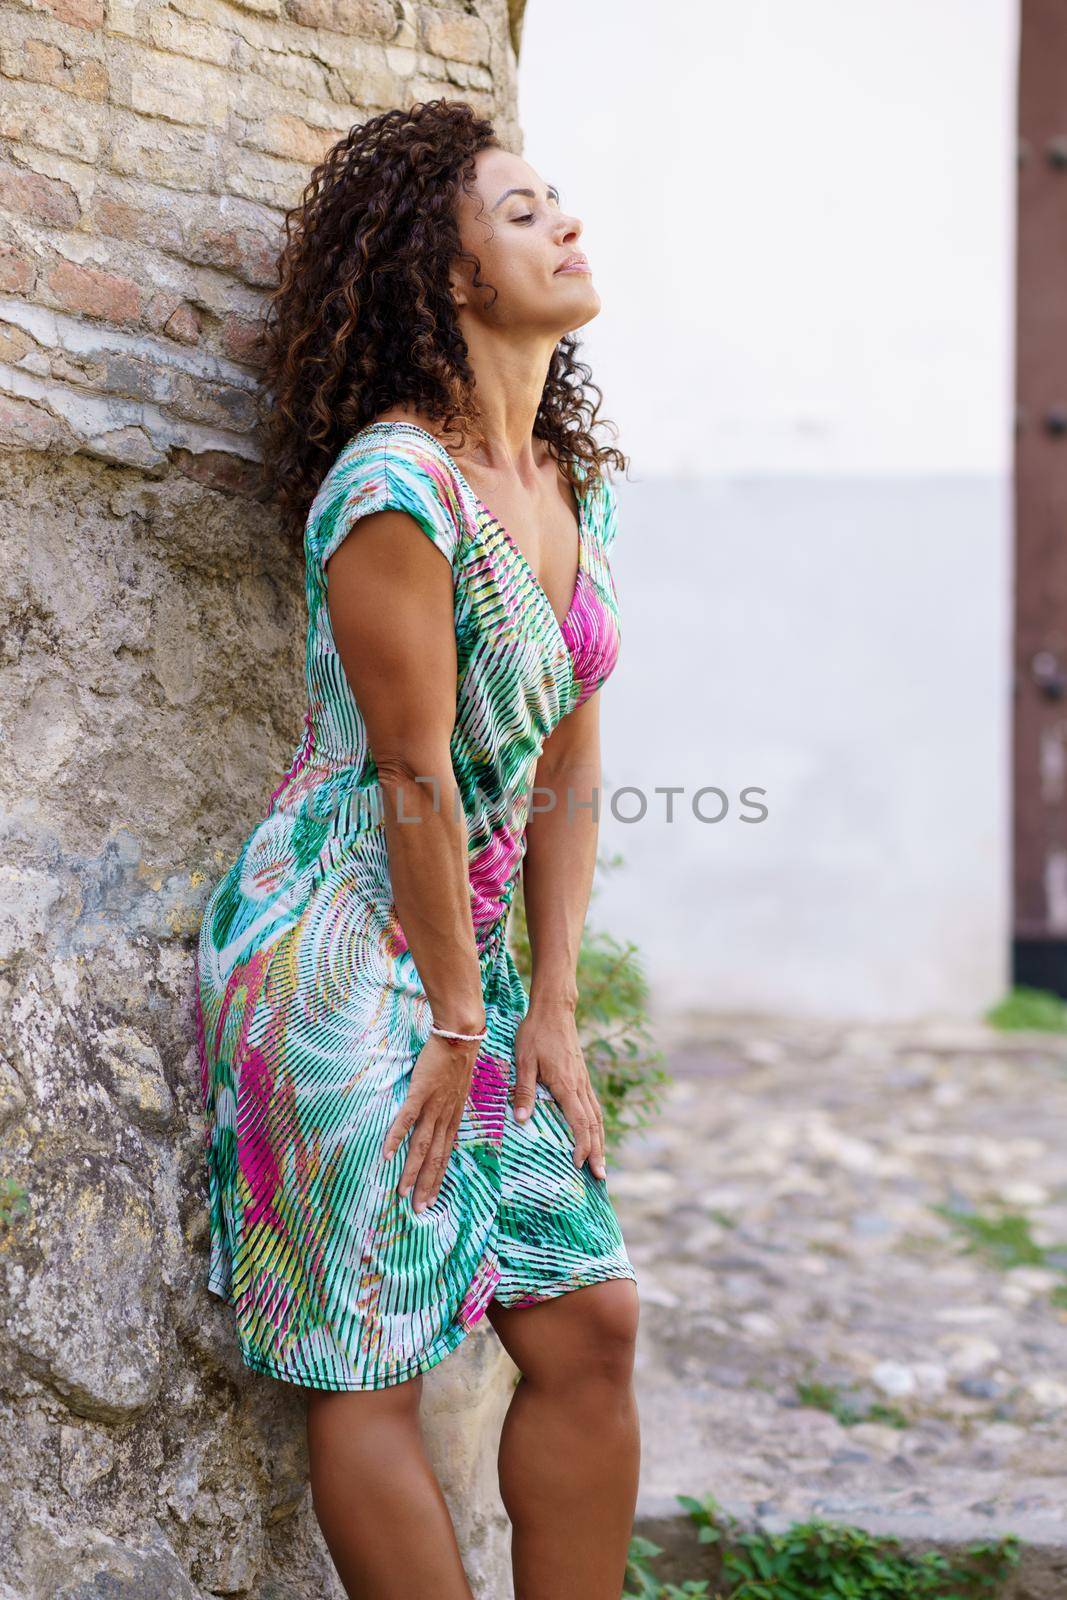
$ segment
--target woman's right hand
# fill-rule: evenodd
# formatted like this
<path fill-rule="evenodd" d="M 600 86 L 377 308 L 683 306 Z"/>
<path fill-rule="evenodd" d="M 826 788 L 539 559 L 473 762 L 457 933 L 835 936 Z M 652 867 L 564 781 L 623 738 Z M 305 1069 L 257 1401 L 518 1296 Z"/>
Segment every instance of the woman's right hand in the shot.
<path fill-rule="evenodd" d="M 397 1190 L 402 1198 L 414 1185 L 413 1208 L 417 1213 L 435 1202 L 452 1149 L 472 1080 L 479 1045 L 475 1042 L 451 1043 L 431 1033 L 412 1069 L 407 1096 L 391 1125 L 382 1146 L 381 1159 L 389 1160 L 412 1129 L 408 1152 Z"/>

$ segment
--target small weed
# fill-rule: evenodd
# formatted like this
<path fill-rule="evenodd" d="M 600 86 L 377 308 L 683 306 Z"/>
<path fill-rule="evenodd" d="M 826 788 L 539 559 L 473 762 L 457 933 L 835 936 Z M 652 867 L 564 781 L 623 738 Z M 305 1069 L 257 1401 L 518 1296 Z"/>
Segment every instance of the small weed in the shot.
<path fill-rule="evenodd" d="M 1024 1030 L 1067 1032 L 1067 1005 L 1062 998 L 1051 992 L 1023 986 L 1015 986 L 1007 997 L 987 1012 L 984 1019 L 989 1025 L 1005 1031 Z"/>
<path fill-rule="evenodd" d="M 8 1228 L 29 1211 L 29 1195 L 24 1186 L 12 1179 L 0 1179 L 0 1228 Z"/>
<path fill-rule="evenodd" d="M 726 1515 L 711 1495 L 700 1501 L 688 1496 L 676 1497 L 695 1523 L 699 1543 L 720 1545 L 722 1586 L 712 1593 L 707 1580 L 692 1579 L 680 1586 L 659 1582 L 650 1566 L 663 1548 L 637 1536 L 631 1541 L 625 1600 L 680 1600 L 684 1597 L 705 1597 L 709 1600 L 994 1600 L 1019 1562 L 1020 1544 L 1011 1534 L 994 1543 L 977 1543 L 954 1559 L 932 1551 L 913 1556 L 895 1538 L 871 1535 L 863 1529 L 816 1520 L 793 1525 L 781 1534 L 740 1532 L 736 1519 Z"/>
<path fill-rule="evenodd" d="M 708 1209 L 708 1214 L 709 1218 L 725 1228 L 730 1229 L 735 1229 L 738 1225 L 738 1221 L 736 1217 L 716 1207 Z"/>
<path fill-rule="evenodd" d="M 1042 1247 L 1032 1236 L 1030 1221 L 1024 1214 L 1004 1211 L 991 1215 L 948 1205 L 934 1204 L 929 1208 L 945 1218 L 965 1241 L 967 1253 L 980 1255 L 992 1266 L 1004 1271 L 1021 1266 L 1038 1266 L 1063 1273 L 1067 1255 L 1067 1242 Z M 1049 1294 L 1049 1305 L 1056 1309 L 1067 1309 L 1067 1277 L 1064 1283 L 1053 1287 Z"/>
<path fill-rule="evenodd" d="M 964 1210 L 946 1205 L 935 1204 L 930 1208 L 946 1218 L 967 1240 L 967 1252 L 980 1254 L 991 1264 L 1003 1270 L 1025 1265 L 1048 1265 L 1049 1250 L 1063 1251 L 1067 1246 L 1043 1247 L 1032 1238 L 1029 1219 L 1020 1213 L 1004 1212 L 994 1216 Z"/>
<path fill-rule="evenodd" d="M 860 1408 L 847 1398 L 840 1386 L 829 1385 L 816 1381 L 797 1381 L 795 1392 L 803 1405 L 824 1410 L 833 1415 L 840 1424 L 847 1427 L 864 1422 L 879 1422 L 901 1429 L 909 1426 L 909 1420 L 899 1408 L 879 1402 L 873 1402 L 865 1408 Z"/>
<path fill-rule="evenodd" d="M 650 1563 L 663 1554 L 663 1547 L 648 1539 L 635 1535 L 630 1542 L 626 1581 L 630 1586 L 624 1592 L 621 1600 L 682 1600 L 691 1597 L 711 1597 L 707 1580 L 688 1580 L 681 1586 L 660 1581 L 652 1571 Z"/>
<path fill-rule="evenodd" d="M 910 1426 L 910 1421 L 904 1412 L 896 1406 L 882 1402 L 872 1402 L 861 1420 L 880 1423 L 900 1429 Z"/>

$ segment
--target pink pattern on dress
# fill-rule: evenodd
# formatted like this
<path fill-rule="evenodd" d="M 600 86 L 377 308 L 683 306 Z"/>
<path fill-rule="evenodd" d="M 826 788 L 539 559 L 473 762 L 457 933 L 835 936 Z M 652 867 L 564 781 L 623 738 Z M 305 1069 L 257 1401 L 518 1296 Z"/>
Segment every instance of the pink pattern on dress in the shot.
<path fill-rule="evenodd" d="M 493 832 L 488 843 L 470 859 L 469 871 L 472 899 L 472 915 L 476 932 L 496 924 L 506 909 L 506 895 L 523 850 L 522 838 L 504 825 Z"/>
<path fill-rule="evenodd" d="M 620 635 L 614 619 L 584 567 L 580 572 L 573 602 L 562 629 L 572 660 L 575 677 L 580 686 L 580 694 L 574 705 L 581 705 L 613 669 L 619 652 Z"/>
<path fill-rule="evenodd" d="M 268 1125 L 274 1081 L 269 1064 L 261 1049 L 252 1049 L 245 1058 L 240 1075 L 240 1100 L 244 1126 L 239 1129 L 238 1152 L 240 1169 L 252 1195 L 244 1214 L 246 1225 L 252 1226 L 261 1221 L 273 1227 L 281 1225 L 273 1202 L 281 1178 L 271 1143 Z"/>

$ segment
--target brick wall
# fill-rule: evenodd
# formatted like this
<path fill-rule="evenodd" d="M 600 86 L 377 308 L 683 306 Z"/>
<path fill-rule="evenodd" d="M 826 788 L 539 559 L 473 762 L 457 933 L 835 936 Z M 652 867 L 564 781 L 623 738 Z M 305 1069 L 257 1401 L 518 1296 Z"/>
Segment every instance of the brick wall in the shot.
<path fill-rule="evenodd" d="M 262 408 L 255 340 L 285 208 L 297 200 L 313 164 L 350 125 L 380 109 L 450 92 L 474 102 L 517 150 L 513 41 L 520 9 L 495 0 L 448 6 L 381 0 L 181 0 L 176 4 L 58 0 L 0 7 L 0 1086 L 0 1451 L 19 1468 L 0 1485 L 0 1593 L 8 1600 L 128 1593 L 144 1600 L 331 1600 L 341 1595 L 310 1508 L 302 1404 L 288 1390 L 241 1367 L 230 1308 L 206 1292 L 206 1181 L 192 995 L 192 946 L 206 890 L 258 816 L 303 733 L 303 564 L 252 490 Z M 478 1596 L 508 1595 L 506 1521 L 495 1490 L 495 1439 L 515 1371 L 485 1324 L 427 1378 L 427 1429 Z"/>
<path fill-rule="evenodd" d="M 89 454 L 151 471 L 167 465 L 229 488 L 241 485 L 241 463 L 256 459 L 256 339 L 263 290 L 271 282 L 283 210 L 297 199 L 311 167 L 354 122 L 389 106 L 450 94 L 469 99 L 517 149 L 513 41 L 521 10 L 500 0 L 476 0 L 464 7 L 377 0 L 182 1 L 170 6 L 151 0 L 55 0 L 0 8 L 0 219 L 0 446 Z"/>

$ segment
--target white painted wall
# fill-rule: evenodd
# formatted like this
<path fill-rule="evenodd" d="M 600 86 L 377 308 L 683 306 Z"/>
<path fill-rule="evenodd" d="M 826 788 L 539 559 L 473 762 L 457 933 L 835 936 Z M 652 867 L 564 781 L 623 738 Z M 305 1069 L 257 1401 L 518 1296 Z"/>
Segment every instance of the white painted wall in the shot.
<path fill-rule="evenodd" d="M 602 846 L 623 851 L 627 866 L 604 877 L 590 919 L 640 943 L 659 1010 L 692 1004 L 877 1018 L 975 1014 L 998 998 L 1009 979 L 1011 458 L 1016 20 L 1014 0 L 807 0 L 669 0 L 655 8 L 633 0 L 530 0 L 519 73 L 526 156 L 578 214 L 604 308 L 582 339 L 632 467 L 620 490 L 621 524 L 615 566 L 623 607 L 623 656 L 604 697 L 605 790 L 634 783 L 659 807 L 631 826 L 604 815 Z M 665 821 L 656 785 L 722 786 L 733 805 L 723 822 Z M 736 799 L 746 784 L 765 788 L 766 822 L 741 822 Z"/>

